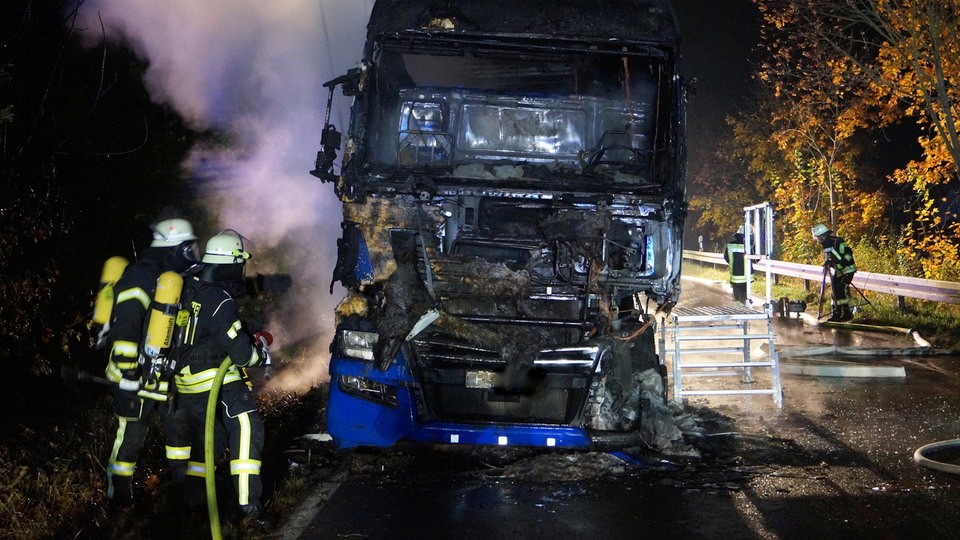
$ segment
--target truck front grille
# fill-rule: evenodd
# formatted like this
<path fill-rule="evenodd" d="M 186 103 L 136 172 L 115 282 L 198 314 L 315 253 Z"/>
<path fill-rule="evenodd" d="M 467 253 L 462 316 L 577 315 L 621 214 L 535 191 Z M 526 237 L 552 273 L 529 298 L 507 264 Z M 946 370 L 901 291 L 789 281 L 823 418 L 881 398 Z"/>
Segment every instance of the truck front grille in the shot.
<path fill-rule="evenodd" d="M 598 360 L 599 352 L 597 348 L 573 347 L 539 351 L 535 358 L 514 360 L 512 366 L 495 350 L 470 345 L 436 333 L 424 333 L 410 344 L 420 378 L 428 416 L 444 421 L 503 423 L 574 424 L 580 418 Z"/>

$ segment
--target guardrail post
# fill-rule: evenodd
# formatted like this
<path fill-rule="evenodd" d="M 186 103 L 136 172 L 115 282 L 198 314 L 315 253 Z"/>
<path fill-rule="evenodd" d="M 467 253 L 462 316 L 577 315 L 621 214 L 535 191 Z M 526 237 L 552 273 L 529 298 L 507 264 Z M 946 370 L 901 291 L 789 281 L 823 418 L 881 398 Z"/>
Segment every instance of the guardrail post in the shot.
<path fill-rule="evenodd" d="M 907 307 L 906 303 L 905 298 L 904 296 L 897 296 L 897 300 L 898 310 L 902 312 L 906 311 Z"/>

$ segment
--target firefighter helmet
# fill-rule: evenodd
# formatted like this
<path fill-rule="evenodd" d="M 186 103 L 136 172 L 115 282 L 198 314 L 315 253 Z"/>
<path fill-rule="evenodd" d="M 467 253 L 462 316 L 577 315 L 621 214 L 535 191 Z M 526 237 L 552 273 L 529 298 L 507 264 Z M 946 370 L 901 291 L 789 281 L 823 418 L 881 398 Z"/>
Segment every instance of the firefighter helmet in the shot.
<path fill-rule="evenodd" d="M 152 226 L 153 232 L 153 240 L 150 247 L 175 247 L 187 241 L 196 240 L 191 224 L 187 221 L 183 219 L 169 219 L 159 222 Z"/>
<path fill-rule="evenodd" d="M 252 255 L 244 249 L 242 236 L 232 230 L 225 230 L 208 240 L 202 260 L 203 266 L 197 277 L 202 281 L 216 283 L 223 287 L 234 299 L 246 295 L 245 263 Z"/>
<path fill-rule="evenodd" d="M 202 263 L 223 264 L 241 264 L 251 257 L 250 253 L 245 251 L 243 245 L 243 239 L 239 235 L 225 234 L 221 233 L 213 237 L 207 242 L 205 252 L 202 259 Z"/>
<path fill-rule="evenodd" d="M 831 231 L 825 225 L 821 223 L 814 226 L 811 230 L 813 236 L 818 237 L 823 236 Z"/>

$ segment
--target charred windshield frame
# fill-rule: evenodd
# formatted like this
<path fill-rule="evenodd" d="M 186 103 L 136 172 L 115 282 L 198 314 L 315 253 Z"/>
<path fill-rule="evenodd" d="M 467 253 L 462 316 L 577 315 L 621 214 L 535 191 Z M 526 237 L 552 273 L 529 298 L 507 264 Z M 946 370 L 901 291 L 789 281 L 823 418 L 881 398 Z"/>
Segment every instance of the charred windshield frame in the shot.
<path fill-rule="evenodd" d="M 680 119 L 673 117 L 678 90 L 670 52 L 646 45 L 579 46 L 518 39 L 488 43 L 478 38 L 424 35 L 408 36 L 391 35 L 379 40 L 367 93 L 367 117 L 364 124 L 366 160 L 371 172 L 389 178 L 392 172 L 426 170 L 449 177 L 476 176 L 478 170 L 463 167 L 468 164 L 515 164 L 549 166 L 551 176 L 592 176 L 633 187 L 662 187 L 658 182 L 675 177 L 670 172 L 676 161 L 672 144 Z M 513 174 L 517 180 L 531 172 L 527 170 Z"/>

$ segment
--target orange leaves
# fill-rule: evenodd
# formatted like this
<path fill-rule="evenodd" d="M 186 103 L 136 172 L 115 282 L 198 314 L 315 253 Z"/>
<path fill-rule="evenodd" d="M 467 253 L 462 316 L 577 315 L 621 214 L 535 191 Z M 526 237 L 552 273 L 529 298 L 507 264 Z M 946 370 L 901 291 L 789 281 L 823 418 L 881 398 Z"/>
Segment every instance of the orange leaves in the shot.
<path fill-rule="evenodd" d="M 936 193 L 943 191 L 941 186 L 955 178 L 955 167 L 942 145 L 936 139 L 922 138 L 926 158 L 922 161 L 912 161 L 905 167 L 895 172 L 893 177 L 898 183 L 909 184 L 915 193 L 913 204 L 908 210 L 912 218 L 904 229 L 898 254 L 920 265 L 926 278 L 955 280 L 960 278 L 960 271 L 958 257 L 960 253 L 960 223 L 947 198 Z"/>
<path fill-rule="evenodd" d="M 784 249 L 786 257 L 807 257 L 814 249 L 804 232 L 813 223 L 824 220 L 850 240 L 875 238 L 887 232 L 890 202 L 876 181 L 876 171 L 861 169 L 860 162 L 872 149 L 857 134 L 869 135 L 874 129 L 912 118 L 922 125 L 925 134 L 918 140 L 923 151 L 890 176 L 889 180 L 908 188 L 914 196 L 900 198 L 900 208 L 910 219 L 903 229 L 895 231 L 901 256 L 916 263 L 928 277 L 960 276 L 960 223 L 954 202 L 943 195 L 957 196 L 960 158 L 960 0 L 755 0 L 764 21 L 761 34 L 768 55 L 757 77 L 767 85 L 774 105 L 766 107 L 774 147 L 792 167 L 774 177 L 775 199 L 785 228 Z M 771 152 L 769 142 L 757 142 L 757 154 Z"/>
<path fill-rule="evenodd" d="M 960 280 L 960 224 L 955 222 L 945 225 L 940 220 L 936 224 L 920 221 L 913 221 L 905 230 L 898 253 L 908 260 L 916 262 L 921 267 L 925 277 L 929 279 L 952 280 L 956 281 Z"/>
<path fill-rule="evenodd" d="M 956 123 L 960 109 L 960 4 L 954 1 L 931 0 L 876 0 L 875 23 L 886 38 L 875 59 L 879 90 L 905 103 L 904 114 L 917 117 L 923 123 L 931 127 L 940 141 L 933 145 L 924 144 L 925 159 L 939 162 L 946 158 L 954 164 L 954 177 L 956 173 L 956 164 L 960 159 L 960 139 Z"/>
<path fill-rule="evenodd" d="M 885 223 L 885 215 L 889 206 L 889 199 L 880 192 L 856 192 L 848 194 L 850 201 L 847 212 L 841 217 L 841 221 L 844 225 L 846 236 L 857 237 L 878 234 L 882 228 L 877 226 Z"/>

